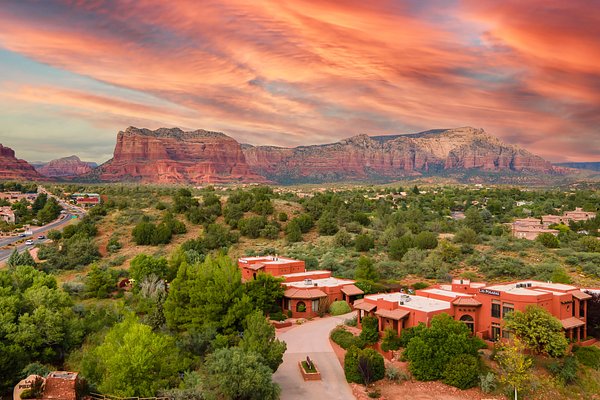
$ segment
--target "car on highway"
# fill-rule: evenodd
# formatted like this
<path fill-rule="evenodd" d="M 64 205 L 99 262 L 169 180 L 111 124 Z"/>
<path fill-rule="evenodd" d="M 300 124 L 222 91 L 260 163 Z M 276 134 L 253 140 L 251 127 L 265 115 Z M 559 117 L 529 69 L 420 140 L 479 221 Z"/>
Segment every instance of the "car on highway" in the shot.
<path fill-rule="evenodd" d="M 24 233 L 21 233 L 20 232 L 19 237 L 25 237 L 28 236 Z"/>
<path fill-rule="evenodd" d="M 36 238 L 39 240 L 43 240 L 46 239 L 45 235 L 40 235 Z"/>
<path fill-rule="evenodd" d="M 34 243 L 34 241 L 30 239 L 26 241 L 25 244 L 28 245 L 33 245 Z"/>

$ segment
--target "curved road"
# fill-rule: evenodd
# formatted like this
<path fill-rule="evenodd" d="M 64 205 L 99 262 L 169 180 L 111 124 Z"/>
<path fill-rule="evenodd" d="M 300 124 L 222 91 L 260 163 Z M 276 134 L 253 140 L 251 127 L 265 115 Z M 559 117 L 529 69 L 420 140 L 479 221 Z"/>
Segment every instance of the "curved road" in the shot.
<path fill-rule="evenodd" d="M 331 400 L 355 400 L 349 385 L 346 382 L 343 370 L 329 342 L 329 332 L 345 320 L 352 317 L 353 312 L 346 315 L 316 319 L 298 326 L 294 326 L 283 332 L 277 333 L 277 337 L 287 343 L 287 349 L 283 358 L 283 362 L 273 376 L 274 381 L 280 385 L 282 390 L 281 399 L 286 400 L 324 399 Z M 305 360 L 307 355 L 314 361 L 322 376 L 322 381 L 304 381 L 301 376 L 298 365 L 298 361 Z"/>

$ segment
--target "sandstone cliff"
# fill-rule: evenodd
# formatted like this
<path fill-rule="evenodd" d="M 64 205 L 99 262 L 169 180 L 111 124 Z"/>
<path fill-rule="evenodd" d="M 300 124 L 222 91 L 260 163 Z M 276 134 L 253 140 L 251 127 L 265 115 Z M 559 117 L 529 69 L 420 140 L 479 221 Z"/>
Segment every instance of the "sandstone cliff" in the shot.
<path fill-rule="evenodd" d="M 185 132 L 177 128 L 170 129 L 162 128 L 155 131 L 130 127 L 123 131 L 119 132 L 113 158 L 98 168 L 94 175 L 104 181 L 136 181 L 146 183 L 193 183 L 265 182 L 264 178 L 251 172 L 238 142 L 222 133 L 201 130 Z"/>
<path fill-rule="evenodd" d="M 87 174 L 92 171 L 92 167 L 87 163 L 81 161 L 78 157 L 73 155 L 73 156 L 53 160 L 37 169 L 39 173 L 47 177 L 56 178 L 69 178 Z"/>
<path fill-rule="evenodd" d="M 18 159 L 15 157 L 15 153 L 11 148 L 5 147 L 0 144 L 0 180 L 17 180 L 21 181 L 36 180 L 43 180 L 43 177 L 36 171 L 34 167 L 24 160 Z"/>
<path fill-rule="evenodd" d="M 289 148 L 244 145 L 243 150 L 251 170 L 274 181 L 281 182 L 303 182 L 377 179 L 387 180 L 405 177 L 456 171 L 477 170 L 495 172 L 536 173 L 554 173 L 552 165 L 543 159 L 515 146 L 506 145 L 496 138 L 486 134 L 483 130 L 466 127 L 456 129 L 428 131 L 416 134 L 388 136 L 375 136 L 359 135 L 330 144 Z"/>

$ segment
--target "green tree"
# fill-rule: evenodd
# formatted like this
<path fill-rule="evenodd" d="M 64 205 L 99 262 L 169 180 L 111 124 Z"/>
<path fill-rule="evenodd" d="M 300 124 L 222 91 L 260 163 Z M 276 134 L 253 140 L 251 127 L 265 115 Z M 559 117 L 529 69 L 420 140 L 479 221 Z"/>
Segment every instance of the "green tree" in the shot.
<path fill-rule="evenodd" d="M 288 243 L 292 243 L 302 241 L 302 233 L 299 225 L 294 219 L 287 224 L 285 231 L 286 233 L 286 239 Z"/>
<path fill-rule="evenodd" d="M 158 258 L 144 254 L 139 254 L 130 262 L 130 276 L 137 282 L 141 282 L 150 275 L 154 275 L 160 278 L 165 279 L 169 277 L 168 261 L 163 257 Z"/>
<path fill-rule="evenodd" d="M 375 242 L 372 236 L 368 234 L 361 234 L 356 236 L 355 241 L 355 247 L 356 251 L 363 252 L 369 251 L 371 249 L 375 247 Z"/>
<path fill-rule="evenodd" d="M 443 382 L 447 384 L 463 390 L 474 387 L 479 383 L 479 377 L 481 370 L 480 364 L 478 358 L 469 354 L 460 354 L 451 359 L 444 370 L 443 377 Z"/>
<path fill-rule="evenodd" d="M 247 316 L 245 322 L 245 327 L 242 340 L 240 342 L 239 347 L 248 352 L 253 352 L 261 356 L 264 362 L 274 373 L 283 361 L 283 355 L 287 347 L 286 343 L 275 338 L 275 327 L 268 322 L 263 313 L 259 311 L 255 311 Z"/>
<path fill-rule="evenodd" d="M 179 379 L 177 372 L 186 368 L 188 364 L 187 360 L 179 352 L 173 337 L 166 335 L 152 332 L 152 327 L 139 323 L 134 316 L 130 316 L 122 322 L 114 326 L 109 330 L 101 344 L 88 354 L 84 355 L 86 370 L 82 371 L 91 381 L 97 384 L 99 390 L 104 393 L 125 397 L 131 397 L 135 396 L 148 397 L 155 396 L 160 389 L 175 386 Z"/>
<path fill-rule="evenodd" d="M 406 347 L 404 354 L 409 361 L 409 367 L 414 376 L 420 380 L 437 380 L 442 379 L 446 366 L 457 355 L 468 354 L 478 358 L 478 349 L 483 347 L 483 343 L 478 339 L 472 337 L 469 330 L 465 324 L 456 320 L 444 313 L 434 316 L 429 327 L 414 329 Z"/>
<path fill-rule="evenodd" d="M 93 264 L 85 279 L 85 294 L 90 297 L 103 298 L 108 297 L 108 294 L 114 290 L 116 286 L 116 280 L 109 270 L 102 268 L 95 264 Z"/>
<path fill-rule="evenodd" d="M 477 233 L 472 229 L 468 227 L 463 227 L 457 231 L 454 237 L 454 241 L 458 243 L 471 244 L 476 244 L 481 241 Z"/>
<path fill-rule="evenodd" d="M 363 340 L 364 343 L 368 344 L 372 344 L 376 343 L 379 339 L 379 335 L 378 331 L 379 323 L 377 317 L 369 316 L 364 316 L 361 321 L 362 329 L 359 337 Z"/>
<path fill-rule="evenodd" d="M 320 235 L 325 235 L 327 236 L 334 235 L 339 229 L 334 215 L 331 211 L 327 211 L 322 214 L 317 223 L 318 230 Z"/>
<path fill-rule="evenodd" d="M 209 256 L 201 263 L 189 265 L 183 262 L 178 271 L 177 276 L 171 283 L 169 294 L 164 307 L 164 311 L 168 326 L 172 329 L 180 331 L 202 331 L 209 328 L 217 330 L 219 333 L 230 334 L 236 333 L 242 330 L 246 315 L 252 311 L 252 305 L 248 296 L 244 294 L 240 270 L 230 259 L 224 256 L 220 256 L 213 258 Z"/>
<path fill-rule="evenodd" d="M 269 274 L 260 272 L 255 279 L 247 281 L 244 285 L 245 291 L 254 307 L 266 314 L 272 311 L 279 303 L 284 293 L 284 289 L 282 285 L 283 278 L 275 277 Z"/>
<path fill-rule="evenodd" d="M 384 351 L 392 351 L 397 350 L 401 347 L 401 343 L 400 338 L 396 330 L 389 328 L 385 330 L 381 345 L 381 349 Z"/>
<path fill-rule="evenodd" d="M 414 238 L 410 235 L 404 235 L 404 236 L 397 238 L 392 239 L 389 244 L 388 248 L 388 252 L 390 256 L 393 260 L 402 260 L 403 256 L 407 253 L 409 249 L 415 247 Z"/>
<path fill-rule="evenodd" d="M 355 279 L 360 280 L 372 281 L 376 281 L 380 278 L 377 270 L 374 265 L 373 260 L 370 258 L 365 256 L 361 256 L 358 261 L 356 270 L 355 271 Z"/>
<path fill-rule="evenodd" d="M 481 233 L 484 228 L 484 221 L 482 215 L 476 207 L 469 207 L 465 213 L 465 218 L 463 221 L 466 227 L 470 228 L 477 233 Z"/>
<path fill-rule="evenodd" d="M 248 217 L 250 218 L 241 219 L 238 223 L 238 227 L 241 234 L 250 238 L 258 238 L 262 229 L 266 226 L 267 222 L 267 217 L 261 216 Z"/>
<path fill-rule="evenodd" d="M 518 311 L 511 312 L 505 319 L 505 329 L 513 332 L 528 348 L 536 353 L 540 353 L 547 354 L 553 357 L 559 357 L 565 354 L 568 346 L 568 343 L 563 331 L 560 321 L 549 312 L 543 308 L 536 306 L 528 306 L 524 312 Z"/>
<path fill-rule="evenodd" d="M 526 345 L 518 339 L 514 339 L 511 343 L 501 345 L 495 357 L 500 369 L 499 380 L 503 383 L 512 386 L 514 390 L 514 400 L 518 400 L 518 392 L 528 386 L 530 378 L 530 370 L 534 362 L 524 354 Z"/>
<path fill-rule="evenodd" d="M 278 400 L 281 391 L 279 386 L 272 382 L 272 370 L 262 362 L 262 358 L 258 354 L 234 347 L 219 349 L 208 356 L 205 363 L 206 375 L 206 383 L 209 391 L 214 398 L 229 400 Z"/>
<path fill-rule="evenodd" d="M 437 237 L 433 232 L 423 231 L 416 235 L 414 240 L 416 247 L 420 249 L 433 249 L 437 247 L 438 243 Z"/>
<path fill-rule="evenodd" d="M 134 240 L 137 245 L 148 245 L 152 244 L 153 240 L 154 232 L 156 230 L 156 226 L 151 223 L 146 221 L 142 221 L 133 228 L 132 235 Z"/>
<path fill-rule="evenodd" d="M 349 247 L 352 243 L 352 237 L 345 228 L 342 228 L 335 234 L 334 239 L 334 243 L 339 247 Z"/>
<path fill-rule="evenodd" d="M 558 238 L 551 233 L 542 233 L 537 236 L 536 241 L 542 244 L 544 247 L 549 248 L 558 248 L 559 246 L 559 242 Z"/>

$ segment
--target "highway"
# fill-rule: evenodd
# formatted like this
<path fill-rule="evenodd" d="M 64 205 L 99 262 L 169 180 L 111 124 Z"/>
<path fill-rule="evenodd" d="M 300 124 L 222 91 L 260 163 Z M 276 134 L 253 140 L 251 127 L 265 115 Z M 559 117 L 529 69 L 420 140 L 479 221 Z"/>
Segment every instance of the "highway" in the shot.
<path fill-rule="evenodd" d="M 32 248 L 36 244 L 43 243 L 47 239 L 38 240 L 37 237 L 41 235 L 46 236 L 48 231 L 53 230 L 61 230 L 74 221 L 77 221 L 85 216 L 86 212 L 84 209 L 67 203 L 40 187 L 39 192 L 55 198 L 63 208 L 64 211 L 57 220 L 43 226 L 31 228 L 32 234 L 24 237 L 17 236 L 0 239 L 0 264 L 3 264 L 10 256 L 16 247 L 20 252 L 27 248 Z M 30 239 L 34 241 L 34 245 L 26 245 L 25 241 Z"/>

